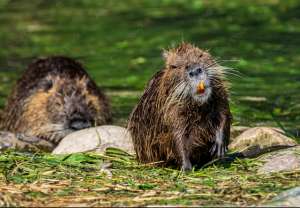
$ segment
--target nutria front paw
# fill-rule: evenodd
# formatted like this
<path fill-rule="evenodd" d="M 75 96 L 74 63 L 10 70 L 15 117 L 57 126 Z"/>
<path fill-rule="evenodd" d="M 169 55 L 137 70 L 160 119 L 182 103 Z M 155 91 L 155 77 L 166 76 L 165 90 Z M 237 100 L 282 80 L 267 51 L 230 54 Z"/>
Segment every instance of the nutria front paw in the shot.
<path fill-rule="evenodd" d="M 221 158 L 224 157 L 224 156 L 227 151 L 227 147 L 224 141 L 223 134 L 220 130 L 216 133 L 216 138 L 213 145 L 212 146 L 210 150 L 211 155 L 215 157 Z"/>
<path fill-rule="evenodd" d="M 7 132 L 5 132 L 1 131 L 0 134 L 0 151 L 3 151 L 9 148 L 13 148 L 15 145 L 13 141 L 14 141 L 14 134 Z"/>
<path fill-rule="evenodd" d="M 53 145 L 47 141 L 41 140 L 39 138 L 32 136 L 28 136 L 21 134 L 2 131 L 0 131 L 0 151 L 3 151 L 9 148 L 10 149 L 14 149 L 30 151 L 37 151 L 40 149 L 44 149 L 48 151 L 53 149 Z"/>

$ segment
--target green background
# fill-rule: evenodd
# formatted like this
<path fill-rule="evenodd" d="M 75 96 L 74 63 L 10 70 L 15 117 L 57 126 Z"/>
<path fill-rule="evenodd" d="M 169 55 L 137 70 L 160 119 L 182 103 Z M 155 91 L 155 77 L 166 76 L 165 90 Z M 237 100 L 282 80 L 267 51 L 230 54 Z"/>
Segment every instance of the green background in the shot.
<path fill-rule="evenodd" d="M 157 70 L 163 68 L 163 61 L 161 55 L 163 49 L 175 46 L 182 41 L 191 42 L 202 48 L 207 49 L 218 59 L 223 60 L 222 64 L 233 68 L 238 71 L 238 76 L 231 75 L 228 79 L 232 82 L 231 95 L 231 107 L 234 117 L 234 124 L 254 126 L 263 125 L 279 126 L 299 138 L 300 120 L 300 46 L 300 2 L 296 0 L 250 0 L 234 0 L 230 1 L 220 0 L 209 1 L 189 0 L 128 0 L 124 1 L 114 0 L 107 1 L 101 0 L 67 0 L 63 1 L 55 0 L 48 1 L 44 0 L 24 1 L 0 0 L 0 108 L 3 108 L 6 99 L 14 83 L 29 62 L 36 57 L 52 55 L 66 55 L 81 60 L 92 77 L 104 89 L 111 99 L 114 113 L 114 124 L 125 125 L 129 114 L 141 94 L 146 83 Z"/>

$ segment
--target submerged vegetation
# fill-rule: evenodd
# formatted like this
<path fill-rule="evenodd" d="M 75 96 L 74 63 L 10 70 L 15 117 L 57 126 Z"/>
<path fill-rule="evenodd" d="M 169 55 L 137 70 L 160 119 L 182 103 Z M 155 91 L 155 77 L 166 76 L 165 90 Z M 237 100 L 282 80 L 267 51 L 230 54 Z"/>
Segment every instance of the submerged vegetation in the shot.
<path fill-rule="evenodd" d="M 124 125 L 129 114 L 139 97 L 146 83 L 154 73 L 162 67 L 163 61 L 161 57 L 162 49 L 172 46 L 184 40 L 210 50 L 211 54 L 219 58 L 221 64 L 233 68 L 238 71 L 228 77 L 232 84 L 231 107 L 234 118 L 234 124 L 250 126 L 265 125 L 280 127 L 299 141 L 300 133 L 300 72 L 299 68 L 300 64 L 300 3 L 296 0 L 277 1 L 279 0 L 253 1 L 235 0 L 231 1 L 219 0 L 212 1 L 158 0 L 128 0 L 124 1 L 84 0 L 49 1 L 43 0 L 26 1 L 0 0 L 0 37 L 1 41 L 0 58 L 0 110 L 4 107 L 5 101 L 20 73 L 34 57 L 63 54 L 76 58 L 83 62 L 92 78 L 102 86 L 111 99 L 114 111 L 115 124 Z M 212 166 L 185 174 L 172 169 L 138 165 L 131 155 L 111 150 L 106 156 L 89 153 L 64 156 L 55 156 L 40 153 L 32 154 L 9 151 L 0 154 L 0 205 L 41 205 L 60 206 L 68 204 L 79 205 L 146 205 L 150 204 L 215 205 L 248 205 L 265 203 L 279 192 L 299 185 L 299 171 L 278 173 L 269 175 L 258 175 L 256 171 L 259 166 L 255 159 L 237 160 L 230 164 Z M 101 163 L 112 161 L 111 173 L 101 170 Z"/>

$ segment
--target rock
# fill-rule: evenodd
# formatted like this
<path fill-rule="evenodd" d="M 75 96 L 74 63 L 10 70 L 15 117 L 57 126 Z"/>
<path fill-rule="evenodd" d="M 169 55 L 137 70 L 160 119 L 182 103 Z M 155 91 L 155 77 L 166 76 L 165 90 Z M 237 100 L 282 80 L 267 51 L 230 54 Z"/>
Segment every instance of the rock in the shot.
<path fill-rule="evenodd" d="M 8 148 L 12 147 L 15 145 L 10 141 L 14 141 L 17 140 L 16 137 L 17 136 L 13 133 L 4 131 L 0 131 L 0 150 L 4 150 Z"/>
<path fill-rule="evenodd" d="M 27 136 L 23 134 L 17 133 L 8 132 L 4 131 L 0 131 L 0 151 L 2 151 L 8 149 L 15 149 L 23 151 L 40 151 L 38 150 L 50 151 L 54 148 L 53 144 L 45 140 L 32 136 Z"/>
<path fill-rule="evenodd" d="M 230 137 L 231 137 L 230 139 L 232 140 L 238 136 L 242 133 L 250 128 L 251 127 L 241 126 L 232 126 L 230 132 Z"/>
<path fill-rule="evenodd" d="M 264 174 L 282 171 L 290 171 L 298 169 L 300 169 L 300 145 L 297 145 L 297 146 L 290 148 L 285 149 L 272 152 L 262 156 L 262 157 L 258 159 L 264 163 L 264 165 L 258 169 L 259 174 L 260 173 L 264 173 Z"/>
<path fill-rule="evenodd" d="M 250 128 L 237 137 L 230 143 L 229 148 L 231 150 L 242 152 L 245 157 L 254 157 L 260 154 L 278 149 L 287 147 L 291 147 L 297 145 L 297 142 L 290 138 L 282 134 L 283 132 L 279 129 L 268 127 L 257 127 L 253 128 Z"/>
<path fill-rule="evenodd" d="M 57 147 L 53 150 L 52 154 L 67 154 L 81 152 L 94 151 L 102 153 L 105 152 L 106 148 L 111 147 L 118 148 L 132 154 L 134 153 L 133 145 L 130 134 L 125 128 L 117 126 L 107 125 L 81 130 L 68 135 L 64 138 L 62 140 Z"/>
<path fill-rule="evenodd" d="M 268 205 L 271 206 L 288 207 L 286 206 L 298 207 L 300 204 L 300 185 L 299 187 L 293 188 L 283 192 L 274 198 Z"/>

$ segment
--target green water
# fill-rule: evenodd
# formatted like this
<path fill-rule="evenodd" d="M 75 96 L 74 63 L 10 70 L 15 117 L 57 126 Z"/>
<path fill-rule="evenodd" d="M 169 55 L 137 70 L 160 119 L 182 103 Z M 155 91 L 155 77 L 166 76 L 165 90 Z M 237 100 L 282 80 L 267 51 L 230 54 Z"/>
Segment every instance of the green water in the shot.
<path fill-rule="evenodd" d="M 163 67 L 163 62 L 161 57 L 162 49 L 175 45 L 183 40 L 191 42 L 210 51 L 215 56 L 222 60 L 228 60 L 221 63 L 234 68 L 240 72 L 240 76 L 229 76 L 232 83 L 231 107 L 234 117 L 234 124 L 255 126 L 260 125 L 267 125 L 283 127 L 295 136 L 300 138 L 300 2 L 296 0 L 267 0 L 263 1 L 237 0 L 228 1 L 222 0 L 209 1 L 191 0 L 109 0 L 67 0 L 63 1 L 55 0 L 35 0 L 31 1 L 19 0 L 0 0 L 0 108 L 3 108 L 6 99 L 12 88 L 13 84 L 27 64 L 35 57 L 51 55 L 67 55 L 78 59 L 83 62 L 90 74 L 111 98 L 116 124 L 124 125 L 131 110 L 137 101 L 146 83 L 155 72 Z"/>

